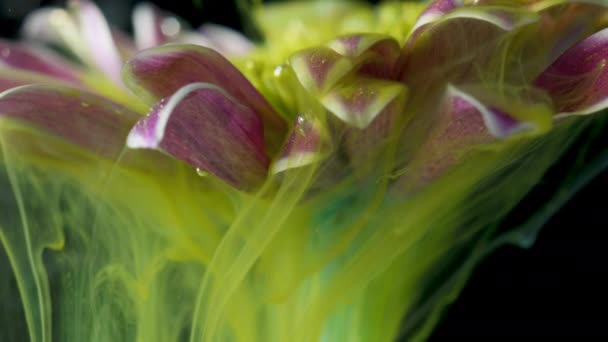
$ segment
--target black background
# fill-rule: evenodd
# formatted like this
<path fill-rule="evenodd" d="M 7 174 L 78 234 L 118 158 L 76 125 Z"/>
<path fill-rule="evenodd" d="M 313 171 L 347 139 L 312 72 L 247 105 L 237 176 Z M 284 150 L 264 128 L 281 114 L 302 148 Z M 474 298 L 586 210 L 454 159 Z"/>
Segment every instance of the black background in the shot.
<path fill-rule="evenodd" d="M 482 340 L 540 340 L 559 338 L 581 341 L 608 340 L 608 290 L 606 241 L 604 231 L 607 227 L 608 172 L 604 172 L 578 194 L 548 222 L 532 248 L 503 247 L 482 262 L 477 268 L 460 296 L 451 306 L 431 337 L 429 341 Z M 177 0 L 158 0 L 154 3 L 179 15 L 196 26 L 206 20 L 239 28 L 239 17 L 234 6 L 228 1 L 205 1 L 201 4 Z M 16 37 L 21 18 L 31 9 L 52 3 L 62 5 L 62 1 L 16 0 L 0 0 L 0 35 L 4 37 Z M 132 1 L 124 0 L 109 0 L 99 2 L 114 24 L 129 30 Z M 569 157 L 564 158 L 553 170 L 568 169 L 576 152 L 571 152 Z M 545 179 L 546 187 L 556 186 L 559 182 L 560 172 L 552 172 L 558 175 Z M 608 147 L 607 137 L 595 142 L 599 149 Z M 526 211 L 525 206 L 535 206 L 526 202 L 520 210 Z M 606 130 L 602 136 L 608 137 Z"/>

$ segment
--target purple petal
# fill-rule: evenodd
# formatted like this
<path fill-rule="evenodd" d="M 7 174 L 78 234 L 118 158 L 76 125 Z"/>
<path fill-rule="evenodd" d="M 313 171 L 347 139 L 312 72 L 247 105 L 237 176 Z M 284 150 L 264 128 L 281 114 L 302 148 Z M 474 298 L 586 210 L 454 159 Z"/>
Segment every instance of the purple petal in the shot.
<path fill-rule="evenodd" d="M 124 107 L 99 96 L 76 89 L 54 85 L 29 85 L 8 90 L 0 95 L 0 117 L 14 119 L 57 136 L 100 155 L 114 159 L 123 151 L 128 132 L 140 116 Z"/>
<path fill-rule="evenodd" d="M 494 137 L 502 139 L 519 132 L 531 129 L 534 127 L 530 122 L 522 121 L 517 119 L 503 110 L 492 106 L 486 106 L 474 97 L 455 87 L 451 86 L 448 89 L 448 95 L 452 100 L 452 106 L 451 111 L 454 121 L 466 122 L 458 117 L 464 113 L 468 114 L 475 110 L 480 115 L 475 119 L 465 120 L 472 125 L 463 127 L 459 135 L 467 135 L 467 129 L 472 129 L 478 132 L 479 118 L 481 118 L 486 129 Z"/>
<path fill-rule="evenodd" d="M 471 20 L 469 19 L 479 20 L 493 25 L 504 31 L 511 31 L 521 27 L 538 21 L 538 16 L 534 13 L 527 10 L 518 8 L 485 7 L 479 6 L 481 7 L 463 7 L 453 11 L 444 16 L 441 20 L 449 20 L 460 19 Z"/>
<path fill-rule="evenodd" d="M 80 84 L 77 67 L 63 60 L 58 56 L 49 51 L 40 48 L 36 48 L 6 41 L 0 39 L 0 67 L 4 66 L 10 68 L 15 68 L 38 73 L 72 83 Z"/>
<path fill-rule="evenodd" d="M 368 52 L 372 52 L 383 55 L 388 58 L 395 59 L 399 53 L 399 45 L 397 41 L 390 36 L 380 34 L 369 33 L 365 34 L 352 34 L 339 37 L 327 43 L 327 46 L 341 55 L 349 57 L 359 57 Z"/>
<path fill-rule="evenodd" d="M 0 68 L 0 92 L 19 86 L 31 84 L 43 84 L 68 86 L 69 84 L 59 79 L 46 76 L 42 74 L 27 71 L 18 69 L 8 68 Z"/>
<path fill-rule="evenodd" d="M 464 0 L 435 0 L 423 11 L 417 20 L 412 31 L 415 31 L 419 28 L 427 24 L 437 20 L 447 13 L 455 9 L 464 5 Z"/>
<path fill-rule="evenodd" d="M 289 169 L 300 167 L 320 161 L 328 155 L 330 149 L 328 140 L 323 131 L 319 122 L 308 119 L 302 116 L 298 116 L 291 132 L 279 158 L 273 162 L 271 169 L 273 173 L 279 173 Z"/>
<path fill-rule="evenodd" d="M 402 83 L 373 79 L 356 78 L 346 80 L 335 87 L 320 99 L 323 105 L 344 122 L 359 129 L 363 129 L 369 126 L 376 117 L 385 110 L 386 107 L 397 98 L 406 98 L 408 93 L 407 88 Z"/>
<path fill-rule="evenodd" d="M 211 173 L 239 189 L 248 190 L 254 189 L 265 180 L 269 161 L 264 151 L 263 130 L 262 122 L 253 110 L 217 86 L 207 83 L 193 83 L 182 88 L 166 101 L 162 101 L 154 107 L 148 116 L 139 121 L 128 136 L 127 145 L 132 148 L 159 149 L 197 168 Z"/>
<path fill-rule="evenodd" d="M 348 73 L 355 67 L 352 61 L 329 48 L 321 47 L 316 47 L 301 51 L 291 56 L 289 60 L 292 67 L 298 79 L 305 89 L 314 94 L 318 94 L 323 93 L 330 89 Z"/>
<path fill-rule="evenodd" d="M 431 25 L 427 25 L 424 30 L 419 30 L 419 34 L 412 35 L 403 49 L 403 58 L 401 62 L 401 71 L 402 79 L 408 84 L 416 84 L 418 89 L 422 89 L 439 81 L 440 87 L 450 82 L 457 83 L 478 81 L 481 75 L 491 74 L 496 68 L 492 62 L 497 58 L 501 45 L 511 31 L 521 28 L 537 21 L 539 16 L 534 13 L 516 8 L 482 7 L 462 7 L 449 12 Z"/>
<path fill-rule="evenodd" d="M 122 74 L 125 84 L 137 95 L 149 104 L 155 103 L 160 99 L 171 96 L 182 87 L 191 83 L 204 82 L 213 84 L 223 89 L 240 104 L 249 108 L 259 115 L 264 123 L 265 135 L 268 146 L 279 146 L 283 140 L 287 127 L 285 122 L 274 110 L 260 93 L 253 86 L 231 63 L 218 53 L 210 49 L 193 45 L 166 45 L 141 52 L 126 64 Z"/>
<path fill-rule="evenodd" d="M 432 115 L 426 115 L 433 119 L 432 127 L 428 135 L 424 135 L 421 144 L 414 149 L 413 158 L 408 163 L 396 187 L 407 192 L 418 190 L 444 174 L 455 165 L 474 147 L 490 143 L 496 140 L 488 131 L 480 111 L 468 101 L 457 96 L 447 95 L 439 106 L 437 112 Z M 411 132 L 413 137 L 419 132 L 419 128 L 417 132 Z"/>
<path fill-rule="evenodd" d="M 582 0 L 574 2 L 570 0 L 564 0 L 561 2 L 551 4 L 541 12 L 541 22 L 538 28 L 537 39 L 533 39 L 530 43 L 531 47 L 529 51 L 538 51 L 543 52 L 544 58 L 540 59 L 541 63 L 532 63 L 538 65 L 538 69 L 535 69 L 532 77 L 535 77 L 568 49 L 572 46 L 595 32 L 597 26 L 595 23 L 600 22 L 605 9 L 601 7 L 599 3 L 593 4 L 593 1 L 586 0 Z M 608 3 L 603 3 L 605 7 Z"/>
<path fill-rule="evenodd" d="M 399 58 L 401 53 L 401 48 L 398 42 L 392 37 L 379 34 L 367 33 L 365 34 L 353 34 L 340 37 L 329 42 L 327 46 L 341 55 L 352 59 L 354 64 L 358 64 L 358 70 L 360 74 L 383 79 L 390 79 L 395 77 L 395 65 Z"/>
<path fill-rule="evenodd" d="M 417 190 L 435 180 L 463 161 L 470 152 L 514 135 L 528 133 L 534 134 L 544 132 L 551 128 L 552 118 L 552 111 L 550 105 L 546 103 L 544 98 L 537 102 L 523 103 L 518 99 L 523 96 L 510 98 L 492 97 L 494 90 L 484 93 L 486 87 L 482 85 L 467 92 L 450 85 L 447 90 L 442 100 L 432 112 L 428 113 L 426 120 L 432 120 L 432 127 L 428 133 L 422 136 L 421 144 L 417 145 L 405 169 L 397 187 L 408 191 Z M 415 136 L 418 132 L 405 132 Z M 535 94 L 529 94 L 532 99 Z"/>
<path fill-rule="evenodd" d="M 389 144 L 397 139 L 397 136 L 400 132 L 401 123 L 407 120 L 406 113 L 407 93 L 407 88 L 400 85 L 401 89 L 393 98 L 381 107 L 373 120 L 365 128 L 347 127 L 344 132 L 345 143 L 345 149 L 348 155 L 350 163 L 355 171 L 364 174 L 377 165 L 377 158 L 380 157 L 390 150 Z"/>
<path fill-rule="evenodd" d="M 558 116 L 590 114 L 599 111 L 608 107 L 608 68 L 606 64 L 608 60 L 608 28 L 596 33 L 572 47 L 563 54 L 536 79 L 535 85 L 549 93 L 555 102 L 558 112 Z"/>

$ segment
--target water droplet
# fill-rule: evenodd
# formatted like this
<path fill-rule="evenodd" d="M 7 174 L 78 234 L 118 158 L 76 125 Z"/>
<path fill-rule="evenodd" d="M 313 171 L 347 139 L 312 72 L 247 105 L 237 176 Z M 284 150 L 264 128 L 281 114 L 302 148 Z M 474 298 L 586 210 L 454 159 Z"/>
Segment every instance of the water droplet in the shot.
<path fill-rule="evenodd" d="M 196 172 L 198 176 L 203 177 L 205 177 L 209 175 L 210 174 L 206 171 L 202 169 L 198 168 L 196 168 Z"/>
<path fill-rule="evenodd" d="M 282 65 L 280 65 L 275 68 L 273 73 L 276 78 L 277 76 L 277 78 L 281 76 L 283 72 L 284 68 L 284 66 Z"/>
<path fill-rule="evenodd" d="M 306 123 L 307 125 L 306 119 L 302 116 L 301 115 L 297 117 L 296 122 L 295 129 L 297 134 L 301 136 L 305 136 L 306 134 Z"/>
<path fill-rule="evenodd" d="M 90 104 L 86 102 L 83 101 L 79 104 L 81 104 L 81 107 L 86 108 L 90 106 Z"/>
<path fill-rule="evenodd" d="M 161 30 L 163 34 L 169 37 L 171 37 L 177 35 L 181 29 L 181 26 L 179 22 L 176 18 L 170 17 L 165 19 L 164 19 L 161 24 Z"/>
<path fill-rule="evenodd" d="M 167 102 L 167 100 L 166 98 L 162 98 L 151 110 L 152 111 L 158 111 L 162 110 L 165 106 Z"/>

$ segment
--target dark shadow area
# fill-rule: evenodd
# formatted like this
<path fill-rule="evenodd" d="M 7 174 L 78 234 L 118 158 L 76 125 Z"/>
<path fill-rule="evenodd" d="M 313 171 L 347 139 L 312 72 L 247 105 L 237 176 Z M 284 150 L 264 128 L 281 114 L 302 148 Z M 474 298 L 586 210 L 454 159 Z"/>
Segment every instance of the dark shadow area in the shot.
<path fill-rule="evenodd" d="M 430 339 L 433 342 L 478 338 L 489 340 L 497 338 L 508 338 L 512 340 L 521 340 L 545 338 L 564 338 L 572 340 L 606 340 L 608 336 L 605 324 L 608 320 L 608 314 L 604 309 L 608 303 L 608 273 L 603 261 L 607 259 L 605 232 L 606 225 L 605 210 L 602 199 L 608 186 L 608 174 L 604 173 L 570 201 L 544 228 L 534 246 L 528 250 L 510 246 L 499 249 L 479 265 L 460 296 L 450 308 Z"/>

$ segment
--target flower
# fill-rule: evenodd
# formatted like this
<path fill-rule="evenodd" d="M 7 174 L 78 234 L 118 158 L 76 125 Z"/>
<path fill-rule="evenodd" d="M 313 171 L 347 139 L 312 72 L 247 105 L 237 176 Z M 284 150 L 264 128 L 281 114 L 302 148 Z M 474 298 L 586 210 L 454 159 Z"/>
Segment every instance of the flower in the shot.
<path fill-rule="evenodd" d="M 57 8 L 41 8 L 31 13 L 26 19 L 22 30 L 26 43 L 15 43 L 4 40 L 0 41 L 1 56 L 0 63 L 9 67 L 2 70 L 0 77 L 0 91 L 19 85 L 34 83 L 60 83 L 82 88 L 102 95 L 138 111 L 147 111 L 136 98 L 132 97 L 125 91 L 120 74 L 123 63 L 132 57 L 137 51 L 166 43 L 189 43 L 210 47 L 228 56 L 247 53 L 251 48 L 251 42 L 237 32 L 219 25 L 205 24 L 196 31 L 191 31 L 182 20 L 148 3 L 139 3 L 133 13 L 134 41 L 122 32 L 110 26 L 99 9 L 93 2 L 86 0 L 74 0 L 69 2 L 68 10 Z M 45 46 L 50 45 L 60 47 L 66 50 L 76 59 L 78 63 L 57 55 Z"/>
<path fill-rule="evenodd" d="M 243 41 L 234 48 L 214 43 L 224 54 L 200 45 L 185 44 L 162 29 L 166 14 L 144 4 L 135 11 L 137 46 L 146 49 L 135 53 L 111 30 L 91 2 L 75 2 L 80 21 L 62 21 L 70 28 L 60 33 L 82 63 L 79 67 L 29 46 L 5 42 L 0 84 L 9 88 L 0 95 L 0 143 L 3 160 L 2 183 L 12 196 L 1 204 L 0 237 L 18 283 L 31 340 L 100 341 L 216 341 L 391 341 L 401 333 L 411 339 L 424 339 L 446 301 L 458 291 L 474 263 L 504 240 L 494 229 L 595 118 L 585 118 L 608 107 L 605 62 L 608 57 L 608 31 L 603 1 L 533 0 L 436 0 L 425 7 L 409 3 L 386 3 L 373 8 L 347 3 L 288 4 L 259 7 L 256 17 L 267 37 L 264 45 L 250 46 Z M 34 21 L 50 21 L 55 12 L 41 12 Z M 537 228 L 533 223 L 516 232 L 523 234 Z"/>

